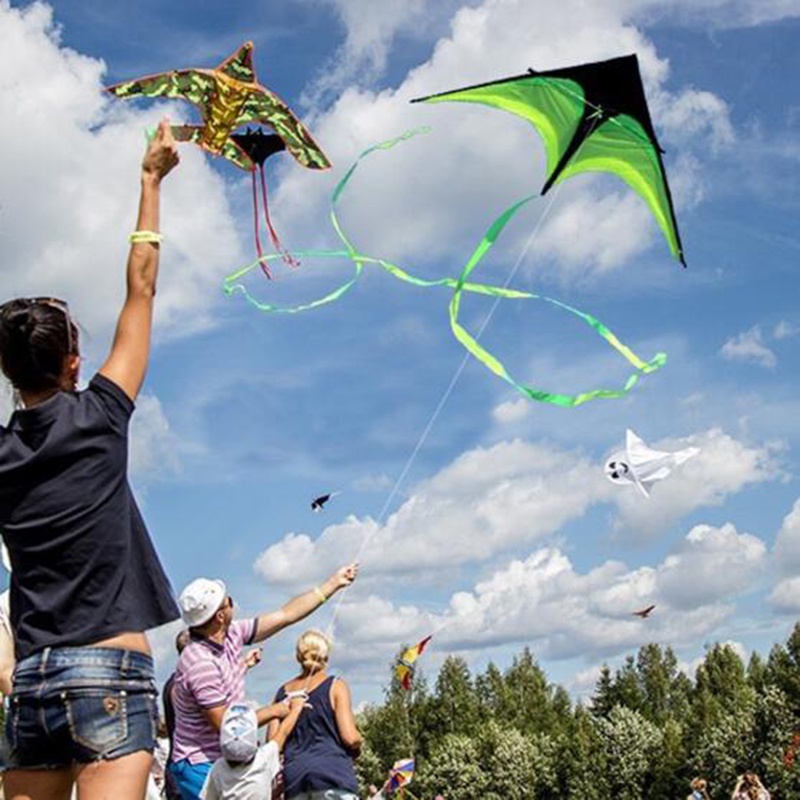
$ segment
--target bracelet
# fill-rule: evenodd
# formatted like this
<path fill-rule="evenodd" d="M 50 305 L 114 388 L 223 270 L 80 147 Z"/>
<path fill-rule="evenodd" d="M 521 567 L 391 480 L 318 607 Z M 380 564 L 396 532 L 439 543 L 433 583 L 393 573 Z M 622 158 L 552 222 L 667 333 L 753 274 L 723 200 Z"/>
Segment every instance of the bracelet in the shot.
<path fill-rule="evenodd" d="M 315 586 L 314 591 L 319 599 L 321 604 L 323 604 L 327 601 L 327 597 L 321 589 L 317 586 Z"/>
<path fill-rule="evenodd" d="M 133 232 L 129 236 L 129 241 L 131 244 L 142 243 L 161 243 L 164 237 L 161 233 L 149 230 L 138 230 Z"/>

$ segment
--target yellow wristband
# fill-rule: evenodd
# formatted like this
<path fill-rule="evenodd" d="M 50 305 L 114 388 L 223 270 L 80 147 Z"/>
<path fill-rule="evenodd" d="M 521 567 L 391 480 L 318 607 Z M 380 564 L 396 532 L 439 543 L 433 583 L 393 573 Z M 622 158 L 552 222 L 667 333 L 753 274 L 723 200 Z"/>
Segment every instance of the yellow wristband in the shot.
<path fill-rule="evenodd" d="M 154 231 L 146 230 L 139 230 L 132 232 L 129 236 L 129 240 L 131 244 L 142 243 L 161 243 L 164 238 L 162 234 Z"/>
<path fill-rule="evenodd" d="M 324 593 L 319 586 L 314 587 L 314 591 L 319 599 L 321 603 L 325 603 L 328 599 Z"/>

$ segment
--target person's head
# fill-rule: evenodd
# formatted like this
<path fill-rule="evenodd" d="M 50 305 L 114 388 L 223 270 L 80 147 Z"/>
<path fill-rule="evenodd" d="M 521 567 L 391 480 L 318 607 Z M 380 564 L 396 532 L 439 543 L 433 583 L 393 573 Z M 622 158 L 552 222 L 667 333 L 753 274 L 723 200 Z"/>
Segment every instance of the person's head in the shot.
<path fill-rule="evenodd" d="M 180 655 L 191 640 L 191 635 L 189 629 L 183 629 L 176 635 L 175 644 L 177 652 Z"/>
<path fill-rule="evenodd" d="M 750 797 L 754 800 L 758 800 L 760 791 L 763 787 L 759 778 L 755 773 L 749 772 L 743 774 L 742 789 L 747 792 Z"/>
<path fill-rule="evenodd" d="M 299 637 L 296 647 L 296 658 L 305 674 L 321 672 L 327 668 L 330 652 L 330 640 L 322 632 L 310 628 Z"/>
<path fill-rule="evenodd" d="M 695 777 L 690 783 L 690 787 L 695 795 L 705 798 L 707 796 L 706 792 L 707 788 L 707 783 L 705 779 L 699 777 Z"/>
<path fill-rule="evenodd" d="M 5 375 L 17 392 L 31 394 L 54 390 L 72 391 L 76 388 L 80 364 L 78 327 L 72 322 L 66 302 L 54 298 L 21 298 L 6 302 L 0 308 L 0 364 Z"/>
<path fill-rule="evenodd" d="M 249 763 L 255 756 L 258 749 L 258 725 L 256 712 L 250 703 L 234 703 L 225 712 L 220 729 L 220 745 L 223 757 L 231 764 Z"/>
<path fill-rule="evenodd" d="M 190 632 L 206 637 L 222 632 L 226 633 L 233 619 L 234 600 L 227 593 L 224 581 L 204 578 L 197 578 L 187 585 L 179 596 L 179 604 L 184 622 L 188 625 Z"/>

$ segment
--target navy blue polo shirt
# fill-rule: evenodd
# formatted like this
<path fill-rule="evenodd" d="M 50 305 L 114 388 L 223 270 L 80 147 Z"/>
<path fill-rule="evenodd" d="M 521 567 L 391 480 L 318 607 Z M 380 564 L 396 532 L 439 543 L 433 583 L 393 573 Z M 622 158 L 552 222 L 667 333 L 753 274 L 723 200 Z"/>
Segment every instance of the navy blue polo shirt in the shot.
<path fill-rule="evenodd" d="M 17 659 L 21 659 L 48 646 L 86 646 L 123 632 L 139 632 L 177 619 L 179 610 L 132 493 L 127 476 L 128 450 L 128 424 L 135 405 L 120 387 L 99 373 L 82 392 L 59 392 L 41 404 L 14 412 L 7 427 L 0 426 L 0 527 L 10 554 L 13 570 L 10 584 L 11 620 L 15 635 Z"/>

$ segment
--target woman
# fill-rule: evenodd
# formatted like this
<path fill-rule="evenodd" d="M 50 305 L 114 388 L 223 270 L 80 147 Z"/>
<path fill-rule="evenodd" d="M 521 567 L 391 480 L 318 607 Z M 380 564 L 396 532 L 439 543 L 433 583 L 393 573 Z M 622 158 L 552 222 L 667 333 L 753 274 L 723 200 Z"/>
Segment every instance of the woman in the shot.
<path fill-rule="evenodd" d="M 325 800 L 357 800 L 357 781 L 352 760 L 360 754 L 361 736 L 357 729 L 352 709 L 349 688 L 343 680 L 328 674 L 327 669 L 331 643 L 323 633 L 309 629 L 297 641 L 296 658 L 301 667 L 301 673 L 278 690 L 275 700 L 279 702 L 292 693 L 304 690 L 308 692 L 307 704 L 284 747 L 284 788 L 286 800 L 311 800 L 324 796 Z M 277 726 L 273 721 L 270 725 L 270 735 Z"/>
<path fill-rule="evenodd" d="M 754 773 L 745 773 L 737 778 L 737 783 L 732 796 L 732 800 L 770 800 L 770 794 L 763 785 L 758 776 Z"/>
<path fill-rule="evenodd" d="M 138 219 L 127 264 L 127 292 L 109 356 L 86 390 L 76 391 L 80 361 L 78 331 L 64 302 L 53 298 L 13 299 L 0 307 L 0 366 L 14 388 L 18 406 L 6 428 L 0 426 L 0 526 L 11 557 L 11 618 L 17 657 L 7 727 L 11 756 L 4 783 L 5 799 L 65 800 L 76 782 L 80 800 L 143 798 L 154 749 L 157 706 L 152 660 L 145 630 L 178 618 L 178 609 L 126 479 L 128 422 L 147 369 L 159 253 L 159 198 L 161 181 L 179 160 L 168 120 L 163 120 L 143 159 Z"/>

